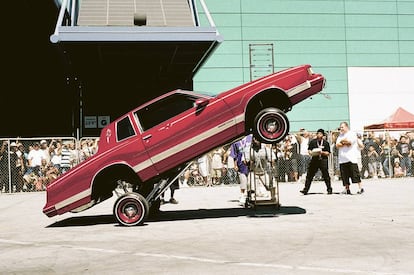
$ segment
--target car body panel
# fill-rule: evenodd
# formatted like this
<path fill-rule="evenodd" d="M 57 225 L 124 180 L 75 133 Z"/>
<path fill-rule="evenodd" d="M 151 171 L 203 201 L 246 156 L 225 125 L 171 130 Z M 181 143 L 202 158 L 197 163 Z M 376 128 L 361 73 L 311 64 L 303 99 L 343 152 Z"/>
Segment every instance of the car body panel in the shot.
<path fill-rule="evenodd" d="M 270 90 L 282 93 L 289 101 L 288 108 L 317 93 L 323 89 L 326 80 L 322 75 L 312 73 L 310 65 L 302 65 L 269 75 L 224 92 L 214 97 L 197 94 L 193 92 L 178 90 L 167 93 L 148 102 L 127 113 L 109 124 L 101 132 L 98 147 L 98 153 L 76 166 L 47 186 L 47 200 L 42 212 L 50 217 L 68 212 L 86 209 L 96 203 L 93 198 L 94 181 L 101 172 L 116 165 L 127 167 L 132 170 L 140 181 L 144 183 L 219 146 L 246 134 L 246 111 L 249 101 L 264 91 Z"/>
<path fill-rule="evenodd" d="M 228 106 L 222 100 L 211 99 L 211 103 L 204 107 L 200 107 L 198 110 L 193 107 L 183 112 L 176 116 L 165 121 L 152 128 L 142 132 L 144 146 L 150 157 L 152 162 L 159 173 L 163 172 L 174 167 L 183 160 L 187 160 L 193 158 L 209 149 L 212 143 L 223 143 L 233 136 L 235 131 L 233 127 L 234 123 L 233 115 L 229 110 Z M 186 94 L 183 90 L 179 92 Z M 192 122 L 197 121 L 197 123 Z"/>

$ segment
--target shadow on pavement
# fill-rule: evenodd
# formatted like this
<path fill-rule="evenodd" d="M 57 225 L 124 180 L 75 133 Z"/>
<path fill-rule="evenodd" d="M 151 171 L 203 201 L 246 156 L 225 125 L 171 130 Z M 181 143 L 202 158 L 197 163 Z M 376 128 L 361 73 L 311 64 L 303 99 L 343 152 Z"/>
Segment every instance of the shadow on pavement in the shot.
<path fill-rule="evenodd" d="M 107 224 L 118 223 L 113 215 L 96 215 L 94 216 L 90 216 L 72 217 L 59 221 L 47 226 L 47 228 L 54 227 L 62 227 L 81 226 L 86 226 L 102 224 Z"/>
<path fill-rule="evenodd" d="M 302 208 L 294 206 L 280 206 L 278 209 L 274 208 L 259 208 L 255 209 L 251 208 L 232 208 L 210 209 L 184 210 L 164 211 L 160 211 L 156 217 L 147 219 L 146 223 L 169 221 L 187 220 L 208 219 L 226 218 L 246 216 L 247 217 L 276 217 L 286 215 L 305 214 L 306 210 Z M 97 215 L 93 216 L 71 217 L 54 223 L 46 227 L 60 227 L 83 226 L 88 226 L 102 224 L 118 224 L 118 223 L 113 215 Z"/>

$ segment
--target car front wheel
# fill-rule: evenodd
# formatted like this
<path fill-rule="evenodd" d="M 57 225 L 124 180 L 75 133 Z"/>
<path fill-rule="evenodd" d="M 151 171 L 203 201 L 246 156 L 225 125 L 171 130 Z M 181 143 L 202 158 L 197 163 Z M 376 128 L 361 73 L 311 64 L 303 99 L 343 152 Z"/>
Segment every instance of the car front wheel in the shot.
<path fill-rule="evenodd" d="M 142 224 L 148 216 L 149 208 L 148 203 L 145 198 L 141 195 L 137 193 L 132 192 L 123 195 L 118 198 L 115 203 L 113 211 L 116 218 L 119 224 L 126 226 L 132 226 Z"/>
<path fill-rule="evenodd" d="M 254 122 L 254 135 L 260 142 L 267 143 L 276 143 L 281 141 L 289 132 L 289 120 L 284 112 L 276 108 L 267 108 L 259 112 L 256 116 Z"/>

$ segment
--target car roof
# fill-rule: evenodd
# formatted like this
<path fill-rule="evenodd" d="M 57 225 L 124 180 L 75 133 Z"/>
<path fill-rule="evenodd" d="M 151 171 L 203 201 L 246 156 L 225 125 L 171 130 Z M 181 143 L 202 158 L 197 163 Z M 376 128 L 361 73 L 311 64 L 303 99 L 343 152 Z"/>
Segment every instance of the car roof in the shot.
<path fill-rule="evenodd" d="M 204 94 L 198 93 L 197 93 L 193 91 L 178 89 L 171 91 L 163 94 L 151 100 L 144 103 L 130 111 L 134 111 L 142 108 L 149 105 L 153 104 L 153 103 L 163 99 L 173 94 L 184 94 L 193 96 L 198 97 L 210 97 L 210 98 L 212 97 Z"/>

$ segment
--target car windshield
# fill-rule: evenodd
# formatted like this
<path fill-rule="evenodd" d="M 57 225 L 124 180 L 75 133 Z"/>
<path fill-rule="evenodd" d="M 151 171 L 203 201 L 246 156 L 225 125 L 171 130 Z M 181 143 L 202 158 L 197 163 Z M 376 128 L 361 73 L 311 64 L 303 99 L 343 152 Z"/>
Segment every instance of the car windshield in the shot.
<path fill-rule="evenodd" d="M 203 91 L 194 91 L 196 94 L 201 96 L 207 98 L 211 99 L 216 97 L 217 95 L 217 94 L 205 92 Z"/>
<path fill-rule="evenodd" d="M 177 93 L 171 95 L 145 107 L 135 112 L 136 117 L 139 119 L 143 131 L 147 130 L 173 117 L 194 107 L 197 97 L 191 95 L 185 94 Z"/>

